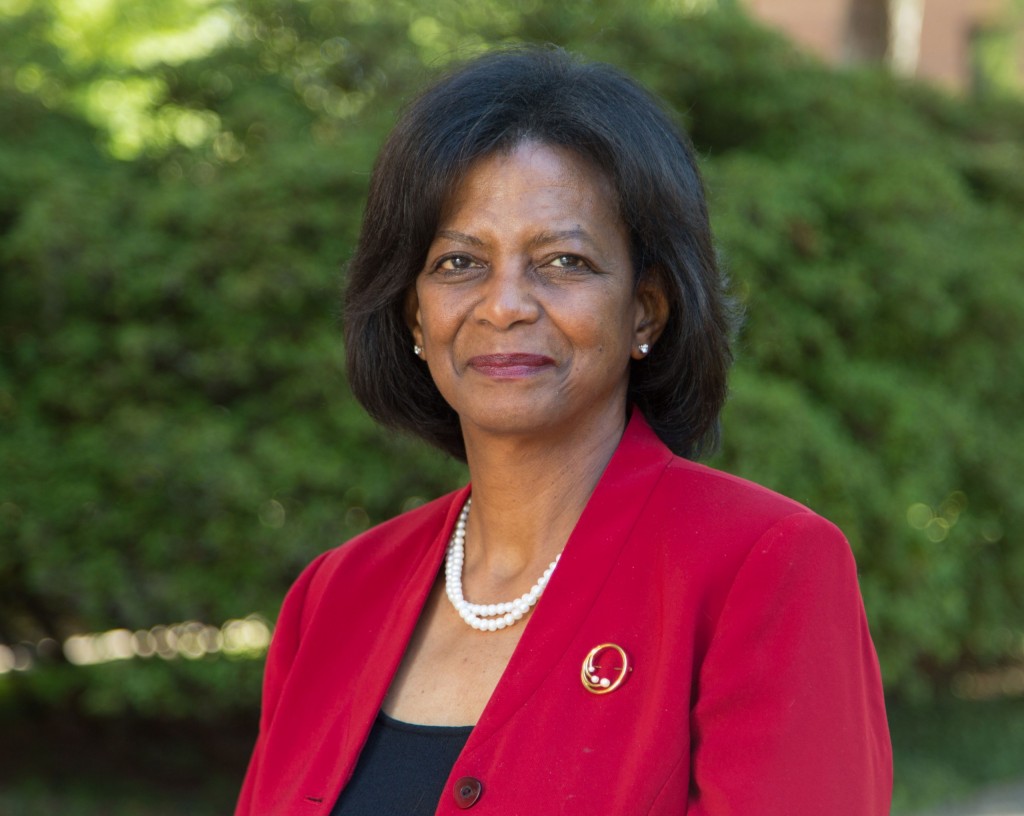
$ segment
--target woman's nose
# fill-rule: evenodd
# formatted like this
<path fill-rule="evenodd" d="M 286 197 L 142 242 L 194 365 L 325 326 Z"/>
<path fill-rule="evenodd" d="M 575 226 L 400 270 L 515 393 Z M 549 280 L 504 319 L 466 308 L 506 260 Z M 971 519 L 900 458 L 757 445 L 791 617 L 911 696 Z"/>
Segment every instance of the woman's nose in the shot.
<path fill-rule="evenodd" d="M 537 298 L 536 283 L 527 264 L 520 261 L 496 264 L 488 275 L 475 311 L 478 319 L 502 330 L 510 328 L 517 324 L 534 322 L 541 314 L 541 306 Z"/>

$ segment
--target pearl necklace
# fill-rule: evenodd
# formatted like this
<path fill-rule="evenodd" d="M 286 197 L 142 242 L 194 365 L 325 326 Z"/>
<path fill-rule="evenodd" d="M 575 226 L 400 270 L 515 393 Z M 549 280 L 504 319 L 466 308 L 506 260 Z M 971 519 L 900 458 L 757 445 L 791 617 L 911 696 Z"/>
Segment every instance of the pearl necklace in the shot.
<path fill-rule="evenodd" d="M 445 586 L 447 596 L 462 619 L 475 630 L 492 632 L 503 629 L 516 623 L 535 605 L 546 586 L 557 564 L 561 554 L 554 559 L 540 578 L 527 593 L 512 601 L 494 604 L 476 604 L 466 601 L 463 595 L 462 580 L 466 526 L 472 499 L 468 499 L 461 511 L 446 552 L 445 569 Z"/>

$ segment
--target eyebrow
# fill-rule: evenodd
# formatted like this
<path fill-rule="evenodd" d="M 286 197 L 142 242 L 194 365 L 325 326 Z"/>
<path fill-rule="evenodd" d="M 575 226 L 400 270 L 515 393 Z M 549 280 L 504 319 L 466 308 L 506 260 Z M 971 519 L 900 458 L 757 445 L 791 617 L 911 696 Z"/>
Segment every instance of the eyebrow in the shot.
<path fill-rule="evenodd" d="M 569 239 L 577 239 L 596 247 L 596 243 L 592 236 L 585 230 L 579 227 L 566 230 L 541 232 L 528 242 L 531 247 L 541 246 Z M 485 244 L 480 238 L 455 230 L 445 229 L 438 231 L 437 236 L 475 247 L 480 247 Z"/>
<path fill-rule="evenodd" d="M 476 247 L 483 246 L 483 241 L 476 237 L 453 230 L 444 229 L 437 232 L 437 237 L 445 238 L 451 240 Z"/>
<path fill-rule="evenodd" d="M 592 236 L 587 231 L 580 227 L 576 227 L 571 229 L 557 231 L 543 232 L 534 237 L 529 243 L 533 247 L 545 245 L 558 242 L 569 239 L 573 239 L 580 240 L 596 248 L 596 243 Z"/>

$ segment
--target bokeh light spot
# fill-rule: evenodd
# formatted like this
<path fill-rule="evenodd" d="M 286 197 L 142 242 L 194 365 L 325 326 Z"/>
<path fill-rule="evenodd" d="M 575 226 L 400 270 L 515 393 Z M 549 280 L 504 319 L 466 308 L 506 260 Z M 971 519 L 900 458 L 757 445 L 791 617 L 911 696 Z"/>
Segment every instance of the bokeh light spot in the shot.
<path fill-rule="evenodd" d="M 283 527 L 286 521 L 286 510 L 282 503 L 274 499 L 265 501 L 260 507 L 259 512 L 259 521 L 265 526 L 275 529 Z"/>
<path fill-rule="evenodd" d="M 912 528 L 921 530 L 925 529 L 932 520 L 934 515 L 932 509 L 929 505 L 922 503 L 914 503 L 908 507 L 906 515 L 908 523 Z"/>

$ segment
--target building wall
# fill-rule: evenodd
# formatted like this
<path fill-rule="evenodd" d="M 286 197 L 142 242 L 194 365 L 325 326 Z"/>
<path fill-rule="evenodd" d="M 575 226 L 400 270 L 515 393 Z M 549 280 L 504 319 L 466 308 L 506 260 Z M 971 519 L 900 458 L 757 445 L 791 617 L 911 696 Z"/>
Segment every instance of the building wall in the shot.
<path fill-rule="evenodd" d="M 917 74 L 945 85 L 961 88 L 970 85 L 972 70 L 971 43 L 975 29 L 993 22 L 1000 10 L 1001 3 L 996 0 L 927 0 L 922 33 L 920 55 Z"/>
<path fill-rule="evenodd" d="M 747 6 L 752 15 L 785 32 L 796 41 L 826 60 L 838 60 L 844 51 L 844 34 L 847 17 L 847 0 L 747 0 Z"/>
<path fill-rule="evenodd" d="M 955 89 L 964 89 L 971 85 L 973 74 L 972 42 L 977 31 L 996 22 L 1005 11 L 1009 0 L 916 0 L 924 6 L 918 45 L 913 57 L 914 66 L 908 72 L 918 77 Z M 847 62 L 865 53 L 863 45 L 855 42 L 853 23 L 856 14 L 871 6 L 885 5 L 886 0 L 745 0 L 746 7 L 756 18 L 785 32 L 796 41 L 830 62 L 839 63 Z M 1018 74 L 1024 81 L 1024 52 L 1017 59 Z M 1024 49 L 1024 36 L 1020 36 L 1017 43 Z M 877 36 L 885 38 L 886 32 L 880 31 Z"/>

